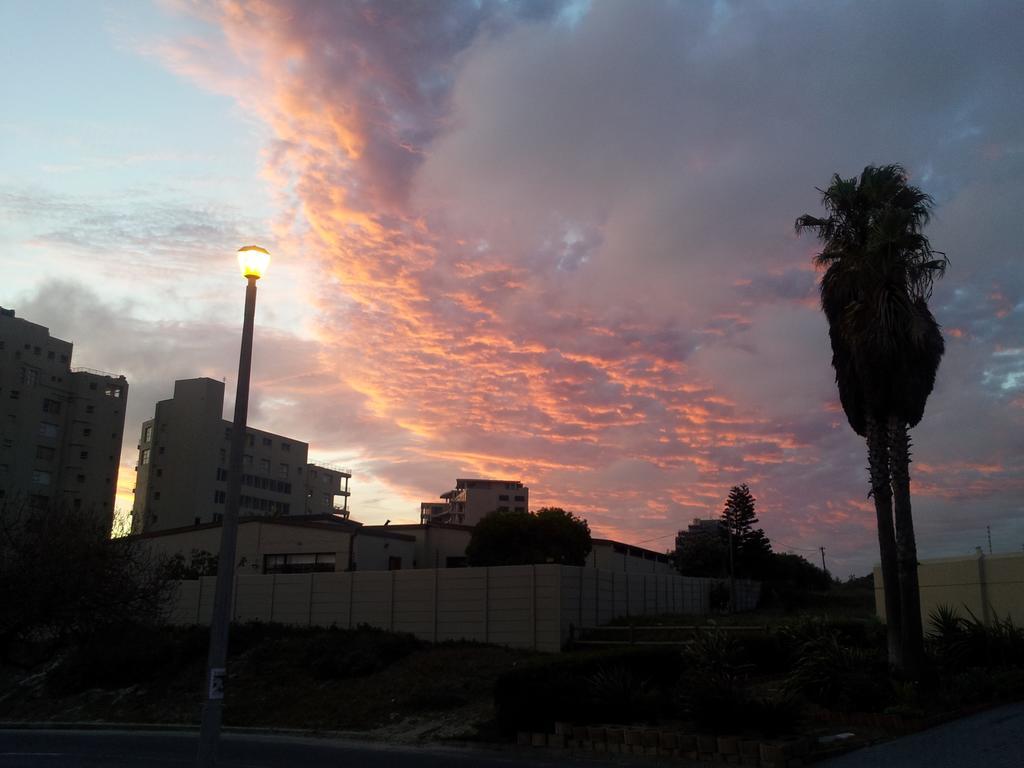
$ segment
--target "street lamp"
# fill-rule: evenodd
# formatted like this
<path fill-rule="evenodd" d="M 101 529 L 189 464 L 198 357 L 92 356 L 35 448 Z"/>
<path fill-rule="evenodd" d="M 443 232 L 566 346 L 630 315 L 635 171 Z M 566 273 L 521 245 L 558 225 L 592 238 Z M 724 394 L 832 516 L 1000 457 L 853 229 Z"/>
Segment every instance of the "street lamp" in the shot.
<path fill-rule="evenodd" d="M 257 281 L 267 269 L 270 256 L 268 251 L 260 246 L 250 245 L 238 249 L 238 264 L 247 281 L 244 315 L 227 480 L 228 484 L 220 544 L 206 678 L 204 682 L 200 737 L 197 765 L 201 768 L 216 766 L 226 678 L 226 662 L 235 572 L 234 568 L 241 489 L 241 479 L 246 432 Z"/>

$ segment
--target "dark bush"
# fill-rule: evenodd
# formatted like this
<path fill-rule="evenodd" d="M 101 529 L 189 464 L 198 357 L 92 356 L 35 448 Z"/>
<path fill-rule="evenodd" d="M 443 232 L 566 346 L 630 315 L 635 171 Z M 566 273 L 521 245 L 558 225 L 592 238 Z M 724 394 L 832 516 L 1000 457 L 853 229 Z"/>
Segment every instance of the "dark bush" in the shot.
<path fill-rule="evenodd" d="M 190 664 L 198 664 L 205 658 L 208 647 L 209 630 L 204 627 L 187 627 L 181 628 L 123 623 L 115 625 L 109 625 L 81 640 L 68 650 L 58 665 L 48 674 L 47 683 L 57 694 L 73 694 L 96 688 L 114 690 L 144 683 L 178 672 Z"/>
<path fill-rule="evenodd" d="M 558 720 L 586 723 L 621 721 L 641 721 L 672 709 L 672 695 L 682 671 L 682 659 L 677 649 L 645 647 L 568 653 L 529 660 L 500 676 L 495 685 L 496 722 L 503 732 L 510 733 L 520 730 L 548 730 Z M 618 686 L 627 689 L 633 700 L 641 702 L 645 711 L 623 712 L 619 702 L 610 701 L 610 694 Z"/>
<path fill-rule="evenodd" d="M 939 606 L 928 615 L 931 629 L 928 635 L 930 649 L 938 662 L 947 668 L 956 669 L 966 666 L 1000 667 L 1024 666 L 1024 629 L 1016 627 L 1010 617 L 1001 618 L 996 614 L 988 625 L 968 611 L 969 618 L 961 617 L 956 610 L 949 606 Z"/>
<path fill-rule="evenodd" d="M 844 645 L 837 633 L 831 632 L 809 640 L 801 647 L 798 657 L 786 682 L 787 692 L 801 694 L 820 706 L 840 711 L 880 711 L 892 700 L 893 694 L 884 655 L 873 651 Z"/>
<path fill-rule="evenodd" d="M 316 678 L 329 680 L 362 677 L 378 671 L 423 647 L 424 643 L 411 634 L 390 632 L 362 625 L 354 629 L 330 629 L 312 640 L 307 656 L 309 667 Z"/>

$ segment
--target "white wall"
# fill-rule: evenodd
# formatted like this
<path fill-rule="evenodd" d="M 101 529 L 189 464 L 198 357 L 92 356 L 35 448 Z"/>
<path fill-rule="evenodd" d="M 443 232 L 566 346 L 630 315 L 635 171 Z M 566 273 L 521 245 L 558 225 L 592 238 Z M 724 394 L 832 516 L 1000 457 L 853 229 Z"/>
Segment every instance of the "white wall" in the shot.
<path fill-rule="evenodd" d="M 352 627 L 362 623 L 390 630 L 408 632 L 430 641 L 463 639 L 552 652 L 560 650 L 569 636 L 570 626 L 596 626 L 621 616 L 679 613 L 702 614 L 709 610 L 709 593 L 714 580 L 667 575 L 621 573 L 559 565 L 527 565 L 484 568 L 377 571 L 283 575 L 238 575 L 236 583 L 233 617 L 235 621 L 259 621 L 306 625 Z M 173 624 L 209 623 L 215 578 L 181 582 L 168 618 Z M 738 584 L 741 610 L 756 605 L 759 585 L 741 580 Z"/>

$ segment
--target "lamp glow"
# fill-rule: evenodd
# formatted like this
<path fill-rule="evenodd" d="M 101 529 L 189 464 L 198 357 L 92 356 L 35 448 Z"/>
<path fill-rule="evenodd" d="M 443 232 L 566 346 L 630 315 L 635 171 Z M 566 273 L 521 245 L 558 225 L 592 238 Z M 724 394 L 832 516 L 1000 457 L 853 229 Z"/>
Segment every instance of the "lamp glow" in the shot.
<path fill-rule="evenodd" d="M 270 259 L 270 255 L 268 251 L 260 246 L 252 245 L 247 245 L 239 249 L 238 254 L 238 261 L 240 269 L 244 277 L 259 279 L 266 270 Z"/>

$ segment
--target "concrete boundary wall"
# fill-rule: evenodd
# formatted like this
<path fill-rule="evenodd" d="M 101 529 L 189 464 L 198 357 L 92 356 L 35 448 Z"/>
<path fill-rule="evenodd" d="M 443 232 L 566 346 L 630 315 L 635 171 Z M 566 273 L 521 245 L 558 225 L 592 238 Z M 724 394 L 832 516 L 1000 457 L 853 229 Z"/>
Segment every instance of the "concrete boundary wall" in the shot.
<path fill-rule="evenodd" d="M 1010 618 L 1018 625 L 1024 622 L 1024 553 L 1011 553 L 990 555 L 979 552 L 972 556 L 923 560 L 919 562 L 918 572 L 922 617 L 927 632 L 929 625 L 929 614 L 940 605 L 947 605 L 957 610 L 962 617 L 968 618 L 968 611 L 986 624 L 991 624 L 996 617 L 1003 619 Z M 874 570 L 876 613 L 885 622 L 885 600 L 880 568 L 876 566 Z"/>
<path fill-rule="evenodd" d="M 361 624 L 409 633 L 430 641 L 468 640 L 549 651 L 559 651 L 569 635 L 570 624 L 580 627 L 600 626 L 618 617 L 680 613 L 701 615 L 709 612 L 711 589 L 716 580 L 657 574 L 626 573 L 559 565 L 528 565 L 504 567 L 263 575 L 237 575 L 233 609 L 234 621 L 275 622 L 303 626 L 335 626 L 347 628 Z M 208 624 L 212 611 L 215 577 L 180 582 L 168 619 L 173 624 Z M 756 607 L 761 587 L 755 582 L 737 581 L 737 601 L 741 611 Z"/>

